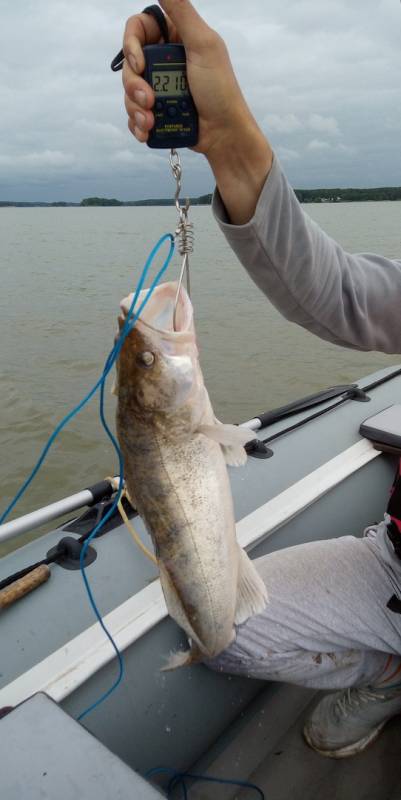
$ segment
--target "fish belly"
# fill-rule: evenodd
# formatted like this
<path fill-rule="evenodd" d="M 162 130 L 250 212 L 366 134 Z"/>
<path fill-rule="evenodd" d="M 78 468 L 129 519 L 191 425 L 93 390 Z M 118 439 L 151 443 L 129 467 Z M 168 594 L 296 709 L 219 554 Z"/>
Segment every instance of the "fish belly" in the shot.
<path fill-rule="evenodd" d="M 233 640 L 238 576 L 238 550 L 235 537 L 235 524 L 229 480 L 220 446 L 200 434 L 183 443 L 173 445 L 159 440 L 158 455 L 153 452 L 149 464 L 145 455 L 137 465 L 126 462 L 127 483 L 130 492 L 131 475 L 137 506 L 153 539 L 160 569 L 160 577 L 169 613 L 205 655 L 211 657 L 222 651 Z"/>

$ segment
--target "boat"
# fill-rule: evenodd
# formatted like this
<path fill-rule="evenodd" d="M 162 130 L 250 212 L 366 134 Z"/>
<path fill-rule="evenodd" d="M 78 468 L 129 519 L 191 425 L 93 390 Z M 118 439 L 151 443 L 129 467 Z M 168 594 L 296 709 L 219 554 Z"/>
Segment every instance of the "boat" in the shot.
<path fill-rule="evenodd" d="M 118 668 L 114 649 L 93 615 L 78 564 L 83 540 L 111 506 L 114 482 L 105 479 L 87 490 L 0 525 L 0 542 L 14 542 L 15 549 L 0 561 L 0 606 L 1 660 L 0 671 L 1 797 L 5 800 L 46 797 L 147 798 L 166 797 L 166 783 L 177 773 L 248 782 L 258 787 L 268 800 L 346 800 L 350 797 L 393 800 L 401 796 L 400 719 L 391 720 L 374 746 L 356 757 L 341 761 L 323 758 L 308 748 L 301 736 L 302 723 L 320 693 L 298 687 L 220 674 L 200 665 L 162 673 L 165 656 L 186 644 L 184 635 L 167 613 L 155 565 L 134 544 L 131 535 L 117 512 L 90 544 L 86 573 L 105 624 L 125 659 L 125 676 L 114 691 L 79 722 L 75 720 L 115 683 Z M 336 537 L 344 532 L 360 535 L 366 526 L 382 519 L 397 460 L 397 449 L 360 435 L 362 421 L 397 403 L 401 395 L 401 368 L 392 366 L 352 384 L 334 387 L 242 423 L 255 430 L 245 467 L 229 469 L 235 507 L 238 540 L 253 558 L 303 541 Z M 230 800 L 257 797 L 255 788 L 188 778 L 187 789 L 177 784 L 168 796 Z M 45 561 L 50 577 L 16 602 L 1 604 L 2 594 L 27 577 L 24 572 Z M 126 504 L 126 512 L 144 544 L 149 547 L 149 538 L 136 511 Z M 55 528 L 19 547 L 20 540 L 51 521 Z M 58 785 L 56 795 L 47 787 Z"/>

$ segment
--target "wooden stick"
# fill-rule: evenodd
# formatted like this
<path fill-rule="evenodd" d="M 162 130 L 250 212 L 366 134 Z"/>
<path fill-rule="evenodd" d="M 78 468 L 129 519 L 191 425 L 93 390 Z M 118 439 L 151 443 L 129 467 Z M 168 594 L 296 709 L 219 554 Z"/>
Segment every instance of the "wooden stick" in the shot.
<path fill-rule="evenodd" d="M 43 564 L 33 570 L 23 577 L 17 580 L 9 586 L 0 591 L 0 609 L 3 609 L 11 605 L 19 599 L 32 591 L 45 582 L 50 578 L 50 570 L 48 566 Z"/>

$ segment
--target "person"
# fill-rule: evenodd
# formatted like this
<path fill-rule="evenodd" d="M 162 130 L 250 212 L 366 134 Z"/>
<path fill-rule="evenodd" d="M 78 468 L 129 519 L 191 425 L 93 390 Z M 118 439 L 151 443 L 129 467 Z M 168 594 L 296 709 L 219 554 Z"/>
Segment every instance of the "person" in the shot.
<path fill-rule="evenodd" d="M 401 354 L 401 262 L 376 255 L 348 253 L 327 235 L 303 211 L 287 181 L 272 148 L 250 112 L 234 74 L 225 42 L 208 26 L 188 0 L 158 0 L 167 20 L 171 41 L 182 41 L 186 50 L 189 85 L 199 114 L 199 142 L 195 150 L 204 154 L 217 180 L 212 209 L 227 241 L 256 284 L 285 317 L 326 340 L 345 347 Z M 386 606 L 394 592 L 401 593 L 401 561 L 389 536 L 388 516 L 384 521 L 367 529 L 363 537 L 344 536 L 330 541 L 315 541 L 284 549 L 254 561 L 268 588 L 270 601 L 264 611 L 237 627 L 235 641 L 209 665 L 215 669 L 264 679 L 285 681 L 312 688 L 336 690 L 322 698 L 305 724 L 304 735 L 308 744 L 321 754 L 338 758 L 356 755 L 375 739 L 388 719 L 401 711 L 401 616 Z M 154 92 L 141 76 L 144 68 L 143 45 L 160 42 L 160 29 L 152 15 L 138 14 L 128 20 L 125 31 L 123 79 L 129 128 L 139 142 L 145 142 L 153 122 Z"/>

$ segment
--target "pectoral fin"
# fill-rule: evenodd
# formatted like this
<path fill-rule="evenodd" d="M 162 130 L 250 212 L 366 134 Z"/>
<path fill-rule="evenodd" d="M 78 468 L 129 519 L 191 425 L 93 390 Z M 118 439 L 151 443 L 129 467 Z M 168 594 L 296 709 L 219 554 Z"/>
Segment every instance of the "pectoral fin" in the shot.
<path fill-rule="evenodd" d="M 119 371 L 118 366 L 118 362 L 117 360 L 115 367 L 115 373 L 113 382 L 112 386 L 110 390 L 110 393 L 118 397 L 118 380 L 119 374 L 118 376 Z"/>
<path fill-rule="evenodd" d="M 249 429 L 230 424 L 224 424 L 216 420 L 214 425 L 201 425 L 197 432 L 201 433 L 214 441 L 218 442 L 221 446 L 227 464 L 233 466 L 239 466 L 245 464 L 247 459 L 247 454 L 244 448 L 246 443 L 253 440 L 255 436 L 254 432 Z"/>
<path fill-rule="evenodd" d="M 266 587 L 263 581 L 252 562 L 245 551 L 238 544 L 239 558 L 238 589 L 237 590 L 237 604 L 235 616 L 235 624 L 240 624 L 246 621 L 250 617 L 261 612 L 265 607 L 268 602 L 268 595 Z"/>
<path fill-rule="evenodd" d="M 133 509 L 137 510 L 138 508 L 134 492 L 133 486 L 129 485 L 127 480 L 125 487 L 125 493 L 128 500 L 128 501 Z"/>

